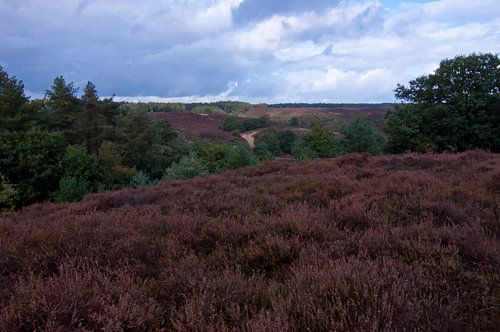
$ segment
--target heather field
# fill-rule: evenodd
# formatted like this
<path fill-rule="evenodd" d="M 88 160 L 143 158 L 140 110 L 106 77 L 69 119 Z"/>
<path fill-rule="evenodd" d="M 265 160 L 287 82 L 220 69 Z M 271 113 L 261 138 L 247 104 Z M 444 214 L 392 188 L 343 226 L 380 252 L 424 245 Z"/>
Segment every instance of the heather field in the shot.
<path fill-rule="evenodd" d="M 304 163 L 275 161 L 214 176 L 186 181 L 165 181 L 155 186 L 89 195 L 82 202 L 70 204 L 36 204 L 0 218 L 0 331 L 33 331 L 103 330 L 152 331 L 168 330 L 191 331 L 404 331 L 422 330 L 445 331 L 499 331 L 500 325 L 500 155 L 472 151 L 458 154 L 391 156 L 372 157 L 366 154 L 353 154 L 334 159 L 319 159 Z"/>
<path fill-rule="evenodd" d="M 184 135 L 189 138 L 196 136 L 204 139 L 213 140 L 226 140 L 232 137 L 230 132 L 224 131 L 219 128 L 222 123 L 223 123 L 225 116 L 221 114 L 211 113 L 181 112 L 157 112 L 152 114 L 154 118 L 169 121 L 173 127 Z"/>
<path fill-rule="evenodd" d="M 375 125 L 379 129 L 383 128 L 384 122 L 384 117 L 387 112 L 395 109 L 391 106 L 383 107 L 363 107 L 335 107 L 325 108 L 303 107 L 287 107 L 283 108 L 261 107 L 254 107 L 249 109 L 244 115 L 254 117 L 265 116 L 269 117 L 271 121 L 277 125 L 287 125 L 292 117 L 297 118 L 303 127 L 309 127 L 316 122 L 321 122 L 337 132 L 356 119 L 364 119 L 369 121 Z"/>

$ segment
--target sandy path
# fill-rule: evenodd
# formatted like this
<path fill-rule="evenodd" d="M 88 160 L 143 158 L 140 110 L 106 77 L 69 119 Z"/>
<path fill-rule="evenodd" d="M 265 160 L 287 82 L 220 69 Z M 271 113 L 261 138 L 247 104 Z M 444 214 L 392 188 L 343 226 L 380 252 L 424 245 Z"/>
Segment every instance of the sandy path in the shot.
<path fill-rule="evenodd" d="M 240 133 L 241 137 L 247 141 L 251 149 L 255 147 L 255 138 L 254 136 L 259 132 L 257 131 L 249 131 L 251 132 Z"/>

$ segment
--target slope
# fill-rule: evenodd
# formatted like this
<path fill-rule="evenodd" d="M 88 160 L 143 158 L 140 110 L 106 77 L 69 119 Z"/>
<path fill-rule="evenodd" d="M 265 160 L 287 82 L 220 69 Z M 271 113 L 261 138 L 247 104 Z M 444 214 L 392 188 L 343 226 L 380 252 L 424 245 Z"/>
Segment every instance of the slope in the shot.
<path fill-rule="evenodd" d="M 500 263 L 500 155 L 473 151 L 461 154 L 389 156 L 348 155 L 340 158 L 302 163 L 277 161 L 216 176 L 185 181 L 167 181 L 156 186 L 92 195 L 77 204 L 39 204 L 0 218 L 0 330 L 121 330 L 303 330 L 326 331 L 365 330 L 494 330 L 499 327 Z"/>

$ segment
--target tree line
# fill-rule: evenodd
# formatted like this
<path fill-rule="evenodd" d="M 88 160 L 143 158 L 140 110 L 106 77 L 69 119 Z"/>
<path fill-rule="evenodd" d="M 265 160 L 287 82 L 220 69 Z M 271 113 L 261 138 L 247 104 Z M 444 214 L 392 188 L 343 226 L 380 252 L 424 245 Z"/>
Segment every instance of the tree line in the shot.
<path fill-rule="evenodd" d="M 0 69 L 0 209 L 11 209 L 48 199 L 59 202 L 77 201 L 90 192 L 98 192 L 155 183 L 162 179 L 187 179 L 254 164 L 260 160 L 270 160 L 282 154 L 291 154 L 297 160 L 334 157 L 344 153 L 363 152 L 374 154 L 390 153 L 460 151 L 478 148 L 500 153 L 500 61 L 497 54 L 474 54 L 443 60 L 435 73 L 409 81 L 409 86 L 398 85 L 394 93 L 400 101 L 395 110 L 387 113 L 384 133 L 379 132 L 369 121 L 359 119 L 344 127 L 338 134 L 318 122 L 306 133 L 298 135 L 292 130 L 263 129 L 255 136 L 255 150 L 251 150 L 237 133 L 253 129 L 269 127 L 266 117 L 244 119 L 228 116 L 222 125 L 222 129 L 236 132 L 232 140 L 221 142 L 209 142 L 195 138 L 190 142 L 171 127 L 167 120 L 155 120 L 148 114 L 151 110 L 116 102 L 111 98 L 99 98 L 95 85 L 89 81 L 79 97 L 73 83 L 67 83 L 63 77 L 57 77 L 43 100 L 31 100 L 25 96 L 23 83 Z M 246 104 L 221 102 L 217 106 L 224 107 L 242 107 Z M 289 123 L 293 127 L 299 127 L 298 119 L 292 118 Z"/>
<path fill-rule="evenodd" d="M 77 89 L 62 77 L 57 77 L 43 100 L 31 100 L 25 96 L 23 83 L 0 68 L 0 189 L 0 209 L 12 209 L 37 202 L 48 200 L 59 202 L 79 201 L 85 194 L 155 183 L 164 178 L 184 178 L 218 172 L 255 163 L 256 159 L 245 143 L 237 140 L 218 143 L 211 143 L 196 139 L 192 143 L 173 129 L 167 120 L 154 120 L 146 110 L 131 109 L 127 103 L 119 103 L 112 100 L 99 98 L 95 84 L 88 82 L 81 95 L 77 96 Z M 197 161 L 202 165 L 199 170 L 196 165 Z"/>

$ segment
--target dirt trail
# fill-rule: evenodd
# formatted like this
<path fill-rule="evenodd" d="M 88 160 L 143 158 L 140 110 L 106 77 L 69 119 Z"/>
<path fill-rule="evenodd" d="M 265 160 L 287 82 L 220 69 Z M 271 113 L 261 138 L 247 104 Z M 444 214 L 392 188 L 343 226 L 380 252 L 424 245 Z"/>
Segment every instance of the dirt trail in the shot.
<path fill-rule="evenodd" d="M 241 133 L 241 137 L 247 141 L 251 149 L 255 147 L 255 138 L 254 136 L 258 133 L 257 129 L 256 131 L 252 131 L 243 133 Z"/>

